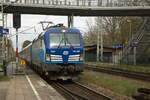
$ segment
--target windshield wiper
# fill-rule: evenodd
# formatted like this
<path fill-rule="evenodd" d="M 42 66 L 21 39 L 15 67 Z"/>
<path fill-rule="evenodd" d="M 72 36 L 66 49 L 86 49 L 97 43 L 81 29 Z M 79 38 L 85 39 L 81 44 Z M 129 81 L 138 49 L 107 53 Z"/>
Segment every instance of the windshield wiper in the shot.
<path fill-rule="evenodd" d="M 66 40 L 70 45 L 71 48 L 74 49 L 73 45 L 69 42 L 68 38 L 66 38 Z"/>
<path fill-rule="evenodd" d="M 57 49 L 61 47 L 60 46 L 62 42 L 64 39 L 63 37 L 59 44 L 57 48 Z"/>

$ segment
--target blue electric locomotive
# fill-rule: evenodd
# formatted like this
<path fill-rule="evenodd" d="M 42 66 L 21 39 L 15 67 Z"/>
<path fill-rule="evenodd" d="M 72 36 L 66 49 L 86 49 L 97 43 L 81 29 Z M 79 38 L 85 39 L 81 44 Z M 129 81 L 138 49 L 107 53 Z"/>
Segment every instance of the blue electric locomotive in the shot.
<path fill-rule="evenodd" d="M 84 67 L 83 66 L 83 40 L 81 32 L 77 29 L 73 28 L 69 28 L 65 27 L 62 25 L 55 25 L 57 26 L 52 26 L 46 29 L 44 33 L 42 34 L 36 39 L 27 47 L 21 52 L 22 58 L 26 60 L 30 66 L 40 73 L 42 74 L 46 74 L 47 76 L 53 80 L 60 79 L 66 80 L 69 79 L 74 79 L 79 73 L 83 71 Z"/>

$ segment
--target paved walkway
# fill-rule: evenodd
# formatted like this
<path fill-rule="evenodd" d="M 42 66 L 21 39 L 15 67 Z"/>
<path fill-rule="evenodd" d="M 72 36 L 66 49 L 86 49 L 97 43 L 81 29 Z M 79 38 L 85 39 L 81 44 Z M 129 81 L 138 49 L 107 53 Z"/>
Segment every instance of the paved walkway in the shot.
<path fill-rule="evenodd" d="M 48 84 L 34 72 L 32 70 L 29 69 L 25 71 L 28 71 L 28 75 L 11 75 L 11 77 L 10 81 L 6 81 L 0 82 L 0 100 L 65 100 L 59 93 Z"/>
<path fill-rule="evenodd" d="M 2 81 L 4 82 L 0 82 L 0 100 L 6 100 L 7 90 L 8 92 L 8 87 L 10 82 L 8 81 Z M 11 99 L 10 98 L 10 100 L 11 100 Z"/>
<path fill-rule="evenodd" d="M 36 100 L 36 96 L 34 94 L 34 92 L 33 92 L 31 87 L 25 77 L 26 76 L 21 76 L 17 75 L 19 76 L 14 76 L 14 78 L 10 80 L 10 81 L 9 85 L 10 83 L 8 90 L 6 100 Z"/>

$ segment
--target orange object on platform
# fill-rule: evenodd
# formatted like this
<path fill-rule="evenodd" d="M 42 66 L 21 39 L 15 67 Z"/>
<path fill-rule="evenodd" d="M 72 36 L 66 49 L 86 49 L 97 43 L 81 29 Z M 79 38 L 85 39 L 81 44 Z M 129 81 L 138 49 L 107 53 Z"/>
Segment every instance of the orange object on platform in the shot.
<path fill-rule="evenodd" d="M 21 66 L 26 66 L 26 62 L 23 60 L 21 60 L 20 63 Z"/>

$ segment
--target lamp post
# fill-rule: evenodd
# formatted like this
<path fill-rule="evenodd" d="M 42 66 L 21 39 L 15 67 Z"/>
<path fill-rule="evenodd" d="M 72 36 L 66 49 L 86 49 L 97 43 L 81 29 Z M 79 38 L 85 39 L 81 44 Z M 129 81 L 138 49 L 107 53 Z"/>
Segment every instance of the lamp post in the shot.
<path fill-rule="evenodd" d="M 136 50 L 137 42 L 132 42 L 133 38 L 132 29 L 132 21 L 131 20 L 127 20 L 127 21 L 130 25 L 129 39 L 129 46 L 133 45 L 134 46 L 133 49 L 133 65 L 136 65 Z"/>
<path fill-rule="evenodd" d="M 101 54 L 100 59 L 102 63 L 103 61 L 103 39 L 102 30 L 102 26 L 100 24 L 100 28 L 98 28 L 98 32 L 97 41 L 97 62 L 99 62 L 99 50 L 100 52 L 100 56 Z M 100 18 L 99 16 L 100 20 L 100 22 L 102 25 L 102 17 Z M 99 46 L 101 46 L 101 49 L 99 49 Z M 99 24 L 98 23 L 98 25 L 99 25 Z M 99 42 L 100 41 L 102 42 Z"/>
<path fill-rule="evenodd" d="M 128 38 L 129 48 L 131 46 L 132 36 L 132 21 L 128 19 L 127 21 L 129 24 L 129 31 Z M 130 54 L 130 50 L 129 53 L 127 50 L 127 62 L 129 62 L 129 58 L 128 58 Z"/>
<path fill-rule="evenodd" d="M 101 27 L 101 32 L 100 30 L 101 39 L 100 37 L 101 43 L 101 56 L 100 59 L 101 57 L 101 62 L 103 62 L 103 38 L 102 29 L 102 25 Z M 102 17 L 101 19 L 101 24 L 102 22 Z"/>
<path fill-rule="evenodd" d="M 100 52 L 99 48 L 100 44 L 99 41 L 100 37 L 99 28 L 98 29 L 98 33 L 97 36 L 98 34 L 97 39 L 97 62 L 99 62 L 99 50 Z"/>
<path fill-rule="evenodd" d="M 129 22 L 129 28 L 130 26 L 129 31 L 129 45 L 130 45 L 132 38 L 132 21 L 131 20 L 127 20 L 128 24 Z"/>

